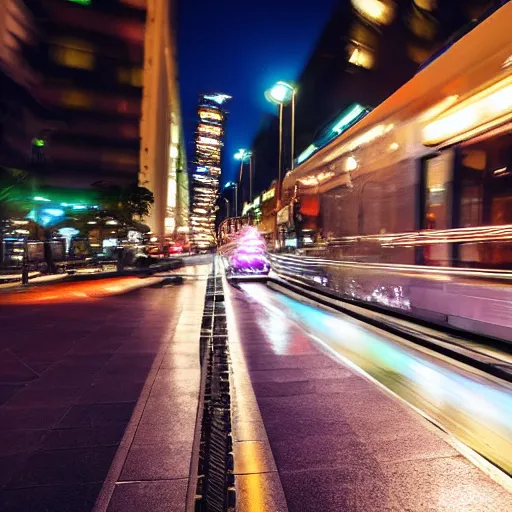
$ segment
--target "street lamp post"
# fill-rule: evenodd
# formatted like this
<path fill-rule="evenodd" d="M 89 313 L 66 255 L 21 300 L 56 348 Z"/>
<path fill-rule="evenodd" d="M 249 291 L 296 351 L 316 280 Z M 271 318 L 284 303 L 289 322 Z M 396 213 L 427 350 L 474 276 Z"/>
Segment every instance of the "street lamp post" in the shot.
<path fill-rule="evenodd" d="M 294 169 L 294 146 L 295 116 L 295 88 L 291 85 L 283 81 L 279 81 L 270 89 L 265 92 L 266 99 L 272 103 L 278 105 L 279 121 L 279 147 L 278 170 L 278 180 L 276 188 L 276 211 L 275 234 L 276 244 L 279 237 L 279 232 L 277 220 L 277 214 L 281 208 L 282 192 L 282 156 L 283 146 L 282 139 L 283 117 L 283 106 L 291 102 L 291 169 Z"/>
<path fill-rule="evenodd" d="M 224 187 L 224 189 L 226 189 L 230 188 L 234 189 L 234 216 L 238 218 L 238 183 L 236 182 L 227 182 Z"/>
<path fill-rule="evenodd" d="M 279 148 L 278 171 L 277 196 L 277 203 L 279 208 L 281 201 L 282 162 L 282 151 L 283 147 L 282 142 L 283 110 L 283 106 L 291 102 L 292 113 L 291 118 L 291 168 L 294 169 L 294 146 L 295 138 L 294 134 L 295 128 L 295 88 L 291 85 L 283 81 L 279 81 L 270 89 L 265 92 L 266 99 L 272 103 L 278 105 L 279 121 Z"/>
<path fill-rule="evenodd" d="M 249 183 L 249 202 L 253 201 L 252 200 L 252 152 L 244 149 L 240 149 L 234 156 L 235 159 L 240 161 L 239 177 L 238 181 L 241 185 L 242 181 L 243 171 L 243 165 L 248 159 L 249 163 L 249 174 L 250 172 L 249 178 L 250 182 Z"/>
<path fill-rule="evenodd" d="M 229 218 L 230 216 L 230 203 L 228 199 L 226 198 L 224 198 L 224 200 L 226 203 L 226 218 Z"/>

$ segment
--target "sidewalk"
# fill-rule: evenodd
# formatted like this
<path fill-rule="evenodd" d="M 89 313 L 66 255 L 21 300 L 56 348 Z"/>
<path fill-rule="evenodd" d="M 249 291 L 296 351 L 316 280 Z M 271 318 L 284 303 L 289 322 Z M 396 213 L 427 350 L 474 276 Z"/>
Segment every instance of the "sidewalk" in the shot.
<path fill-rule="evenodd" d="M 206 282 L 207 266 L 201 266 L 180 285 L 143 289 L 136 293 L 87 302 L 5 307 L 0 314 L 0 512 L 28 511 L 77 512 L 96 510 L 150 512 L 184 510 L 188 481 L 199 390 L 199 334 Z"/>
<path fill-rule="evenodd" d="M 410 408 L 346 365 L 327 355 L 293 318 L 287 310 L 273 305 L 269 294 L 275 293 L 258 284 L 249 284 L 253 291 L 251 296 L 232 287 L 226 287 L 226 293 L 235 392 L 233 421 L 236 483 L 238 512 L 287 512 L 389 511 L 428 512 L 498 512 L 512 510 L 512 496 L 454 449 L 447 436 Z"/>
<path fill-rule="evenodd" d="M 155 273 L 169 271 L 183 266 L 183 261 L 180 257 L 166 261 L 159 262 L 147 268 L 126 268 L 121 271 L 115 270 L 111 270 L 101 271 L 82 269 L 82 271 L 71 274 L 65 273 L 42 275 L 33 273 L 34 277 L 30 278 L 28 286 L 51 284 L 55 282 L 71 282 L 91 280 L 114 277 L 135 276 L 140 276 L 151 275 Z M 0 279 L 0 290 L 21 289 L 26 288 L 21 283 L 21 275 L 18 280 L 12 280 L 2 283 Z"/>

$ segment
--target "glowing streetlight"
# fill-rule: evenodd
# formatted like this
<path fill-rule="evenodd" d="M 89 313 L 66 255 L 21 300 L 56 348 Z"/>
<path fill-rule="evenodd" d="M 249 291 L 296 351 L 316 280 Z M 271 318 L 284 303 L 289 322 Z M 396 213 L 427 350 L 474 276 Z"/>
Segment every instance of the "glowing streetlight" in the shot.
<path fill-rule="evenodd" d="M 252 156 L 253 156 L 252 152 L 244 149 L 240 149 L 234 156 L 235 159 L 240 161 L 239 181 L 241 184 L 242 178 L 243 168 L 243 164 L 247 161 L 249 161 L 249 201 L 252 201 L 253 176 L 252 163 Z"/>
<path fill-rule="evenodd" d="M 279 81 L 271 88 L 265 92 L 265 96 L 268 101 L 279 106 L 279 152 L 278 173 L 277 196 L 278 207 L 281 199 L 281 186 L 282 164 L 282 140 L 283 106 L 291 102 L 291 169 L 294 169 L 294 150 L 295 128 L 295 101 L 296 91 L 294 87 L 286 82 L 282 81 Z"/>

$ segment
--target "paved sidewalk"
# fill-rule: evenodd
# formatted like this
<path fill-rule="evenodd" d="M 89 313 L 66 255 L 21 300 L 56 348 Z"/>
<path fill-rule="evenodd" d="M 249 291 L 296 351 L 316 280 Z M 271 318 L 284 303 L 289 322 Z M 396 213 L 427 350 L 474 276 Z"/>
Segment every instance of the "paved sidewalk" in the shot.
<path fill-rule="evenodd" d="M 235 387 L 234 411 L 235 465 L 238 511 L 285 512 L 353 512 L 406 512 L 503 512 L 512 510 L 512 495 L 489 478 L 451 446 L 444 435 L 417 413 L 347 366 L 327 355 L 293 318 L 292 312 L 273 303 L 272 291 L 259 284 L 244 285 L 253 292 L 251 296 L 230 286 L 226 294 L 231 310 L 230 341 Z"/>
<path fill-rule="evenodd" d="M 195 267 L 198 276 L 186 280 L 180 285 L 144 289 L 126 295 L 76 302 L 5 306 L 0 309 L 0 512 L 30 511 L 73 512 L 92 511 L 99 494 L 110 510 L 136 511 L 183 510 L 194 431 L 199 381 L 199 333 L 206 281 L 207 266 Z"/>

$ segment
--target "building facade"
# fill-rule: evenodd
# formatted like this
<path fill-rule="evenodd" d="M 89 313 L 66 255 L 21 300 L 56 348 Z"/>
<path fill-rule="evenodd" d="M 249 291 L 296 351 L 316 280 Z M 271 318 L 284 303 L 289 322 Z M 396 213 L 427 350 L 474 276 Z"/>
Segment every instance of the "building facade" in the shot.
<path fill-rule="evenodd" d="M 180 238 L 188 232 L 188 218 L 189 196 L 185 148 L 182 126 L 177 74 L 175 31 L 176 18 L 172 3 L 167 0 L 147 0 L 147 21 L 146 25 L 141 132 L 141 140 L 139 184 L 147 188 L 153 192 L 155 200 L 151 213 L 147 221 L 153 233 L 160 238 Z"/>
<path fill-rule="evenodd" d="M 137 183 L 153 192 L 155 202 L 146 222 L 157 237 L 174 237 L 179 229 L 186 232 L 188 224 L 188 179 L 181 124 L 174 36 L 176 18 L 171 0 L 13 0 L 1 0 L 2 13 L 10 13 L 0 21 L 2 82 L 9 86 L 9 94 L 1 93 L 2 150 L 0 165 L 29 170 L 35 188 L 43 190 L 87 190 L 100 185 L 126 187 Z"/>
<path fill-rule="evenodd" d="M 200 249 L 212 247 L 216 244 L 215 225 L 219 184 L 221 173 L 222 150 L 224 143 L 225 129 L 227 113 L 224 107 L 225 102 L 231 98 L 227 95 L 219 93 L 215 94 L 202 94 L 199 100 L 198 111 L 198 122 L 195 140 L 195 158 L 191 172 L 192 192 L 192 203 L 190 215 L 191 244 Z"/>

